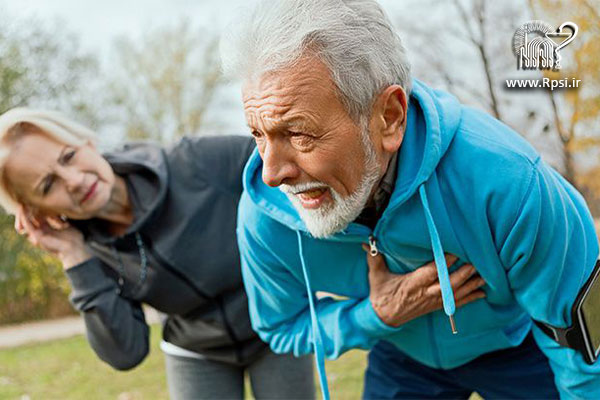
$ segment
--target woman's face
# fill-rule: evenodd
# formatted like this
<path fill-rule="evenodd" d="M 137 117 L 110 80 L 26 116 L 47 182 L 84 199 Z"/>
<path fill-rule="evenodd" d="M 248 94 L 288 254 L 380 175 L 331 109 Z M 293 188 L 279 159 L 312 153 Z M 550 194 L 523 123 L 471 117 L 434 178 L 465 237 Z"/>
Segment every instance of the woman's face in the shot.
<path fill-rule="evenodd" d="M 115 175 L 110 165 L 97 151 L 94 146 L 88 143 L 80 146 L 65 145 L 56 141 L 43 133 L 32 132 L 24 134 L 14 142 L 4 169 L 7 184 L 20 202 L 42 215 L 62 215 L 74 219 L 87 219 L 97 216 L 110 201 L 115 181 Z"/>

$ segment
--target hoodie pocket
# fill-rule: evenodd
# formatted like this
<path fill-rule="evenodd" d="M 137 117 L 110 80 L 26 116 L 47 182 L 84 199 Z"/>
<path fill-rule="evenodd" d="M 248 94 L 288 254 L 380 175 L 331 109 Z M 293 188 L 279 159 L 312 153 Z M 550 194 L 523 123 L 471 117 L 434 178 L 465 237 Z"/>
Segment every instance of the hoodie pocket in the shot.
<path fill-rule="evenodd" d="M 484 354 L 497 350 L 518 346 L 526 336 L 530 329 L 531 320 L 523 311 L 515 308 L 509 309 L 496 309 L 483 300 L 464 307 L 457 311 L 457 319 L 458 335 L 444 334 L 439 335 L 439 352 L 443 368 L 453 368 L 468 362 Z M 436 318 L 434 331 L 438 332 L 444 328 L 449 331 L 447 319 L 442 313 L 435 313 L 440 315 Z"/>

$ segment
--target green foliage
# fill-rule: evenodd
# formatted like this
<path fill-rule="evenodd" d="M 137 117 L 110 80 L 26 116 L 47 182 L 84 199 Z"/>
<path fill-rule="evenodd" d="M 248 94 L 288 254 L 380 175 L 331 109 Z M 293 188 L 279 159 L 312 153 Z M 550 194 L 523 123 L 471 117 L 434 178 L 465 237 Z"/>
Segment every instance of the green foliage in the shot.
<path fill-rule="evenodd" d="M 4 213 L 0 213 L 0 324 L 58 316 L 73 312 L 67 298 L 69 287 L 60 264 L 56 259 L 45 253 L 30 246 L 24 238 L 16 234 L 13 227 L 13 217 L 8 216 Z"/>

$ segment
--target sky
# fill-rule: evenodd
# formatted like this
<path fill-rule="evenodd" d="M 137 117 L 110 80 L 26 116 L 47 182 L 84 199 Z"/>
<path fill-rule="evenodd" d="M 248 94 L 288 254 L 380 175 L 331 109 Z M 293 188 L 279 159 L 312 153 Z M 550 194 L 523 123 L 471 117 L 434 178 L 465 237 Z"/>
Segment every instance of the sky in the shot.
<path fill-rule="evenodd" d="M 11 16 L 19 18 L 26 17 L 36 17 L 43 21 L 58 19 L 64 22 L 66 29 L 73 31 L 79 36 L 83 47 L 92 50 L 107 52 L 111 43 L 116 37 L 123 35 L 135 37 L 149 29 L 165 25 L 171 25 L 184 18 L 188 18 L 200 24 L 205 24 L 209 21 L 218 26 L 226 24 L 224 17 L 246 2 L 238 0 L 230 0 L 218 2 L 207 0 L 105 0 L 101 1 L 79 0 L 0 0 L 0 11 L 5 10 Z"/>
<path fill-rule="evenodd" d="M 185 18 L 194 26 L 208 26 L 218 32 L 224 30 L 235 11 L 251 4 L 257 0 L 104 0 L 0 0 L 0 14 L 7 14 L 10 18 L 36 20 L 50 24 L 58 21 L 60 26 L 77 36 L 82 50 L 95 54 L 105 67 L 105 71 L 111 72 L 111 50 L 114 40 L 123 36 L 138 40 L 147 32 L 163 26 L 173 26 Z M 222 111 L 208 113 L 210 117 L 227 120 L 227 125 L 222 133 L 245 133 L 247 129 L 241 105 L 239 83 L 235 82 L 219 89 L 219 100 L 212 106 L 220 110 L 227 108 L 225 117 Z M 391 0 L 380 0 L 380 4 L 392 12 L 401 2 Z M 119 137 L 109 138 L 109 143 L 118 142 Z M 226 108 L 220 105 L 227 104 Z"/>
<path fill-rule="evenodd" d="M 238 9 L 254 2 L 255 0 L 127 0 L 104 0 L 100 1 L 82 0 L 0 0 L 0 12 L 6 12 L 13 17 L 36 17 L 43 21 L 58 19 L 64 22 L 66 28 L 76 33 L 80 38 L 83 48 L 97 51 L 105 57 L 114 39 L 121 35 L 136 37 L 147 30 L 166 25 L 172 25 L 184 18 L 188 18 L 194 23 L 200 25 L 210 24 L 218 30 L 222 30 L 228 22 L 231 15 Z M 397 9 L 399 1 L 384 0 L 379 2 L 387 9 Z"/>

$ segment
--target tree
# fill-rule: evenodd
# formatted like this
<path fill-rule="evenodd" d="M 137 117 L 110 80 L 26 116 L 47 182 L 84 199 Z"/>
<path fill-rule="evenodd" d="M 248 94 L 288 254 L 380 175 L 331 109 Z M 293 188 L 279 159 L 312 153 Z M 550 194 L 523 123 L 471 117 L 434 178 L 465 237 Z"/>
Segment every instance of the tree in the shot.
<path fill-rule="evenodd" d="M 94 57 L 81 51 L 77 40 L 73 35 L 66 33 L 56 25 L 43 24 L 36 20 L 10 20 L 7 16 L 5 21 L 0 18 L 0 114 L 13 107 L 26 106 L 40 108 L 50 108 L 58 110 L 69 116 L 94 127 L 99 124 L 100 116 L 96 114 L 98 95 L 92 89 L 98 81 L 99 64 Z"/>
<path fill-rule="evenodd" d="M 576 153 L 596 145 L 597 139 L 590 134 L 598 124 L 598 85 L 598 59 L 594 57 L 600 44 L 598 13 L 589 0 L 566 1 L 554 0 L 511 0 L 504 2 L 491 2 L 483 0 L 451 0 L 453 2 L 434 5 L 430 3 L 414 8 L 409 18 L 399 18 L 399 25 L 415 43 L 416 65 L 415 71 L 438 86 L 444 87 L 456 95 L 465 103 L 484 109 L 528 138 L 552 165 L 557 167 L 570 182 L 584 191 L 576 163 Z M 568 54 L 560 74 L 536 71 L 517 71 L 511 44 L 512 35 L 523 22 L 538 18 L 547 19 L 556 27 L 569 18 L 580 25 L 580 35 L 566 48 Z M 571 76 L 583 80 L 585 88 L 580 90 L 533 90 L 511 91 L 505 88 L 505 78 L 520 78 L 533 79 L 547 77 L 556 79 Z M 589 132 L 580 139 L 576 139 L 579 130 Z M 422 19 L 416 15 L 419 11 L 425 15 Z"/>
<path fill-rule="evenodd" d="M 593 163 L 594 167 L 585 171 L 578 171 L 576 156 L 592 151 L 592 157 L 597 158 L 600 141 L 600 79 L 598 72 L 600 68 L 600 16 L 598 5 L 586 0 L 561 1 L 557 0 L 528 0 L 533 15 L 537 18 L 553 21 L 558 26 L 567 18 L 579 26 L 578 36 L 564 50 L 568 61 L 559 72 L 545 71 L 544 76 L 553 79 L 576 78 L 582 81 L 581 88 L 568 90 L 557 93 L 553 91 L 546 91 L 551 105 L 555 131 L 560 139 L 565 177 L 587 194 L 600 198 L 600 169 L 597 162 Z"/>
<path fill-rule="evenodd" d="M 204 128 L 206 112 L 221 82 L 217 37 L 206 30 L 193 30 L 188 21 L 181 21 L 177 26 L 151 31 L 143 37 L 140 43 L 136 43 L 130 39 L 122 38 L 116 43 L 116 64 L 120 72 L 111 87 L 115 108 L 120 111 L 125 136 L 134 139 L 147 138 L 166 143 L 185 135 L 196 135 Z"/>
<path fill-rule="evenodd" d="M 102 120 L 97 112 L 96 102 L 99 96 L 93 96 L 91 89 L 100 84 L 98 80 L 98 64 L 95 58 L 82 53 L 75 38 L 56 26 L 50 27 L 33 20 L 18 20 L 6 18 L 0 21 L 0 114 L 13 107 L 25 106 L 58 110 L 75 119 L 94 127 L 98 126 Z M 25 239 L 16 234 L 13 227 L 14 219 L 0 210 L 0 323 L 13 322 L 36 318 L 55 316 L 71 309 L 66 298 L 68 286 L 60 264 L 56 259 L 30 246 Z"/>
<path fill-rule="evenodd" d="M 523 18 L 523 12 L 519 7 L 520 0 L 510 0 L 497 4 L 483 0 L 453 0 L 443 3 L 430 1 L 410 7 L 411 13 L 397 17 L 397 22 L 409 47 L 414 47 L 414 70 L 417 76 L 427 80 L 436 86 L 445 88 L 454 94 L 465 103 L 483 109 L 499 119 L 511 125 L 522 126 L 520 116 L 513 112 L 512 100 L 503 94 L 501 76 L 514 67 L 514 60 L 509 43 L 515 28 Z M 502 111 L 511 107 L 511 113 Z"/>

